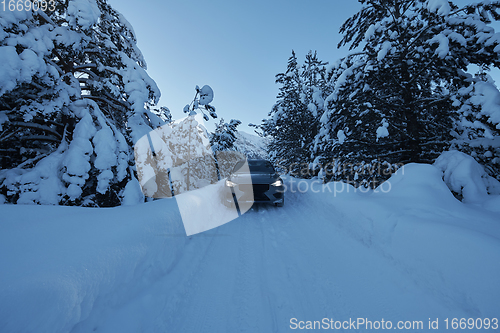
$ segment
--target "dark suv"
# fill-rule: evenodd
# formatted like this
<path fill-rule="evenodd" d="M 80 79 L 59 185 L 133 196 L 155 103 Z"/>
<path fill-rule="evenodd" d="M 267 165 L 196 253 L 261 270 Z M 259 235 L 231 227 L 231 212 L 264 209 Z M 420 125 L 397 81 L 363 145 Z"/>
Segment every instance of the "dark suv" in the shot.
<path fill-rule="evenodd" d="M 273 204 L 280 207 L 284 206 L 284 185 L 282 180 L 275 170 L 270 161 L 258 159 L 260 160 L 246 160 L 238 162 L 234 168 L 230 176 L 225 180 L 225 186 L 231 189 L 230 193 L 225 200 L 228 204 L 257 203 L 266 203 Z"/>

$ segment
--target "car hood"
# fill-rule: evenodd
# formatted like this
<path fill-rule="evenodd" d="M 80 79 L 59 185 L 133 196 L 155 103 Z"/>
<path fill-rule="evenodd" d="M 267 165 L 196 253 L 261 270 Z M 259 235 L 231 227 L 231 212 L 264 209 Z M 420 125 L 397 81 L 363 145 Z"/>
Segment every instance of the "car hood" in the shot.
<path fill-rule="evenodd" d="M 238 173 L 240 174 L 233 174 L 230 178 L 230 180 L 235 182 L 244 184 L 245 183 L 249 183 L 250 181 L 250 176 L 251 178 L 251 182 L 254 184 L 270 184 L 274 182 L 280 178 L 278 174 L 258 173 L 244 174 Z"/>

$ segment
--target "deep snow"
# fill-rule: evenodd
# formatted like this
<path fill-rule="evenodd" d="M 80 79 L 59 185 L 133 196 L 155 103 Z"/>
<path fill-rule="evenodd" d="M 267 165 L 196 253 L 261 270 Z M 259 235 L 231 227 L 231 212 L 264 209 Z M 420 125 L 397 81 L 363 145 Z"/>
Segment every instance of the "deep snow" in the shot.
<path fill-rule="evenodd" d="M 439 318 L 441 333 L 446 318 L 498 318 L 500 306 L 500 222 L 498 210 L 489 210 L 481 203 L 462 203 L 453 197 L 442 179 L 442 172 L 436 166 L 411 164 L 398 171 L 380 192 L 362 193 L 339 183 L 330 183 L 329 190 L 314 182 L 285 178 L 288 188 L 284 208 L 258 206 L 231 222 L 209 231 L 186 238 L 175 199 L 165 199 L 141 205 L 104 209 L 42 206 L 0 205 L 0 268 L 0 332 L 290 332 L 290 320 L 314 321 L 329 318 L 342 321 L 359 318 L 375 321 L 423 321 L 426 333 L 429 319 Z"/>

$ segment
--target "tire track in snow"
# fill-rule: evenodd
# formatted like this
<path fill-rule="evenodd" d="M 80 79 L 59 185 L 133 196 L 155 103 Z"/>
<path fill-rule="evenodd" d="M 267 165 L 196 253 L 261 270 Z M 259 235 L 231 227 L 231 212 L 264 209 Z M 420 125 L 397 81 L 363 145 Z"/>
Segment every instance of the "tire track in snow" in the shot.
<path fill-rule="evenodd" d="M 191 237 L 185 251 L 188 253 L 183 256 L 183 266 L 174 271 L 172 276 L 167 276 L 162 289 L 165 293 L 163 297 L 163 308 L 155 320 L 156 324 L 155 331 L 159 332 L 162 331 L 169 332 L 173 329 L 179 332 L 183 331 L 183 326 L 186 322 L 177 319 L 184 317 L 186 312 L 185 310 L 194 304 L 195 296 L 199 289 L 198 278 L 205 269 L 208 263 L 206 259 L 213 244 L 214 238 L 201 238 Z M 201 248 L 205 250 L 201 253 L 195 251 Z M 201 243 L 208 241 L 208 244 Z M 202 315 L 202 313 L 197 314 Z"/>
<path fill-rule="evenodd" d="M 234 251 L 235 247 L 245 251 L 244 242 L 240 241 L 245 238 L 246 228 L 234 228 L 218 229 L 218 232 L 225 233 L 228 237 L 214 237 L 211 241 L 210 247 L 208 247 L 202 265 L 196 269 L 192 279 L 196 281 L 190 291 L 190 301 L 186 302 L 185 306 L 176 318 L 180 322 L 178 332 L 202 332 L 237 331 L 230 328 L 237 314 L 234 308 L 233 290 L 238 281 L 237 275 L 238 270 L 237 265 L 241 251 Z M 240 288 L 241 295 L 246 295 L 245 290 Z M 182 322 L 183 318 L 188 318 L 191 320 Z"/>
<path fill-rule="evenodd" d="M 331 259 L 335 244 L 324 241 L 328 236 L 329 231 L 321 227 L 317 218 L 320 212 L 311 206 L 305 211 L 300 195 L 296 194 L 288 200 L 289 204 L 286 210 L 281 210 L 276 212 L 279 217 L 287 222 L 301 220 L 306 223 L 286 223 L 286 229 L 280 231 L 278 244 L 283 242 L 286 246 L 278 248 L 280 259 L 285 264 L 287 275 L 294 285 L 293 289 L 298 291 L 296 298 L 302 306 L 299 308 L 295 307 L 296 316 L 302 315 L 311 318 L 316 317 L 331 316 L 337 313 L 339 308 L 334 305 L 342 299 L 341 295 L 337 290 L 326 267 Z M 315 308 L 312 314 L 311 308 Z M 312 215 L 313 210 L 316 214 Z"/>
<path fill-rule="evenodd" d="M 244 230 L 244 233 L 240 241 L 236 282 L 233 297 L 236 305 L 237 329 L 231 331 L 246 332 L 257 332 L 270 331 L 270 327 L 276 327 L 275 322 L 274 308 L 271 306 L 270 293 L 268 286 L 266 261 L 268 253 L 265 251 L 266 237 L 263 227 L 265 220 L 266 210 L 262 207 L 254 207 L 251 211 L 244 216 L 239 222 Z"/>
<path fill-rule="evenodd" d="M 242 233 L 239 243 L 238 250 L 238 261 L 236 264 L 235 287 L 233 291 L 232 298 L 235 305 L 236 325 L 234 332 L 252 332 L 253 330 L 250 320 L 250 308 L 251 288 L 250 284 L 252 275 L 252 271 L 250 267 L 250 259 L 249 246 L 252 246 L 249 242 L 249 226 L 250 221 L 244 221 L 246 220 L 241 218 L 236 223 L 241 223 Z"/>

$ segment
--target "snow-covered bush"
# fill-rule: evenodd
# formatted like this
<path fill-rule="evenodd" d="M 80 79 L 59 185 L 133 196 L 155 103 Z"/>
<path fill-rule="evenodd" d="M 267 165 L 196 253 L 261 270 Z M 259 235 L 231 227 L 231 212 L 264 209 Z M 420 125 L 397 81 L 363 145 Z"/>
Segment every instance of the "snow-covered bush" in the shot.
<path fill-rule="evenodd" d="M 434 164 L 439 169 L 443 172 L 443 179 L 455 196 L 461 199 L 465 202 L 483 202 L 488 194 L 500 195 L 500 182 L 487 174 L 483 167 L 475 159 L 468 155 L 458 151 L 446 151 L 441 154 Z"/>
<path fill-rule="evenodd" d="M 468 87 L 461 89 L 461 92 L 465 101 L 458 112 L 459 116 L 457 120 L 453 148 L 463 151 L 472 156 L 485 167 L 487 172 L 498 180 L 500 180 L 500 92 L 489 77 L 485 75 L 486 81 L 478 80 Z"/>
<path fill-rule="evenodd" d="M 153 128 L 163 124 L 162 118 L 148 109 L 158 101 L 160 93 L 155 83 L 146 72 L 146 64 L 137 45 L 133 29 L 123 16 L 108 5 L 105 0 L 70 0 L 58 3 L 54 11 L 22 12 L 2 11 L 0 19 L 0 135 L 0 193 L 11 203 L 27 203 L 106 206 L 119 205 L 124 199 L 130 204 L 131 200 L 124 198 L 125 194 L 138 201 L 144 200 L 138 188 L 133 169 L 133 143 Z"/>

